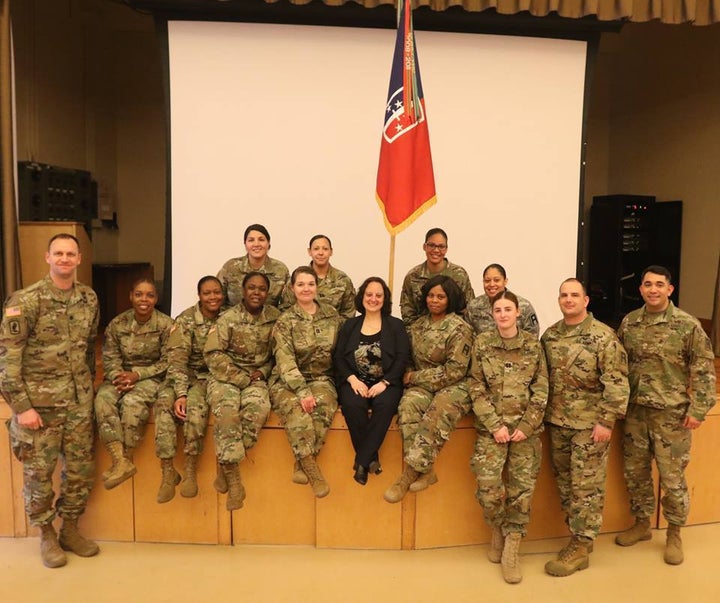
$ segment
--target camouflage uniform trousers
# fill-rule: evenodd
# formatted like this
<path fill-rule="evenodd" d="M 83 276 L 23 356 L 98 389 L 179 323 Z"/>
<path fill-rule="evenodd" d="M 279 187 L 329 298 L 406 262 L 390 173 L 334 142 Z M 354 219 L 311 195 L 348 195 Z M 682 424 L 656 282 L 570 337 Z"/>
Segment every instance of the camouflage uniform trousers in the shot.
<path fill-rule="evenodd" d="M 109 443 L 115 441 L 121 441 L 128 448 L 132 449 L 136 448 L 143 434 L 150 412 L 150 407 L 155 403 L 161 383 L 158 379 L 143 379 L 136 383 L 134 389 L 122 394 L 116 391 L 115 386 L 108 383 L 103 383 L 96 394 L 95 401 L 95 413 L 99 436 L 103 443 Z"/>
<path fill-rule="evenodd" d="M 654 456 L 660 478 L 660 486 L 663 493 L 661 500 L 663 515 L 670 524 L 685 525 L 689 510 L 689 495 L 684 473 L 689 462 L 691 445 L 691 431 L 681 426 L 687 410 L 682 407 L 678 408 L 656 409 L 630 403 L 626 416 L 623 445 L 624 467 L 625 480 L 630 497 L 631 513 L 638 518 L 650 518 L 655 510 L 655 493 L 651 470 L 651 461 Z"/>
<path fill-rule="evenodd" d="M 316 407 L 310 413 L 306 413 L 301 407 L 298 395 L 284 386 L 281 382 L 276 382 L 270 389 L 273 410 L 279 415 L 283 424 L 294 456 L 299 460 L 308 456 L 319 454 L 336 411 L 338 407 L 336 390 L 333 383 L 327 380 L 308 381 L 308 386 L 316 400 Z"/>
<path fill-rule="evenodd" d="M 434 393 L 415 385 L 405 390 L 398 409 L 398 424 L 402 433 L 404 458 L 407 464 L 421 473 L 426 473 L 432 468 L 440 451 L 449 438 L 460 419 L 470 411 L 472 402 L 464 385 L 453 384 Z"/>
<path fill-rule="evenodd" d="M 77 519 L 85 510 L 94 480 L 94 457 L 93 453 L 94 437 L 92 414 L 92 406 L 70 403 L 66 408 L 36 408 L 42 419 L 44 426 L 38 430 L 32 430 L 18 425 L 15 417 L 8 423 L 14 455 L 23 463 L 25 509 L 31 524 L 37 526 L 52 522 L 56 514 L 53 508 L 54 495 L 52 478 L 59 456 L 64 459 L 59 496 L 55 504 L 58 516 L 68 519 Z"/>
<path fill-rule="evenodd" d="M 551 466 L 557 483 L 560 496 L 561 506 L 566 516 L 566 522 L 572 535 L 595 540 L 601 528 L 605 495 L 609 442 L 593 442 L 592 429 L 575 429 L 548 424 Z"/>
<path fill-rule="evenodd" d="M 500 527 L 505 535 L 515 532 L 525 535 L 530 516 L 530 508 L 541 461 L 541 441 L 539 435 L 534 435 L 522 441 L 505 444 L 497 444 L 492 435 L 486 432 L 480 432 L 477 437 L 471 467 L 476 477 L 476 498 L 482 507 L 486 523 L 492 527 Z"/>
<path fill-rule="evenodd" d="M 214 438 L 217 458 L 220 463 L 239 463 L 245 458 L 246 452 L 254 446 L 267 419 L 270 409 L 269 395 L 266 381 L 254 382 L 241 390 L 237 386 L 210 378 L 207 391 L 207 399 L 215 419 L 214 428 Z"/>
<path fill-rule="evenodd" d="M 186 420 L 182 421 L 174 414 L 175 393 L 171 387 L 161 387 L 154 409 L 155 429 L 155 446 L 156 456 L 161 459 L 171 459 L 175 457 L 177 448 L 177 426 L 182 424 L 184 439 L 184 451 L 186 455 L 196 456 L 202 453 L 204 446 L 204 440 L 207 429 L 210 407 L 207 397 L 207 382 L 204 378 L 194 382 L 188 390 L 186 405 Z"/>

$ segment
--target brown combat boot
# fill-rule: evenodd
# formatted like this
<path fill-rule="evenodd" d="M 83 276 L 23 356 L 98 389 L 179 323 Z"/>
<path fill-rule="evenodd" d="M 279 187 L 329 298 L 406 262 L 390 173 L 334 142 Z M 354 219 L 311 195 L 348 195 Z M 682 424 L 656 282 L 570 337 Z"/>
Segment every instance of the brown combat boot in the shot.
<path fill-rule="evenodd" d="M 40 525 L 41 533 L 41 557 L 44 565 L 49 568 L 55 568 L 64 566 L 67 562 L 67 558 L 59 544 L 55 530 L 51 523 Z"/>
<path fill-rule="evenodd" d="M 417 480 L 420 475 L 419 472 L 414 469 L 410 466 L 406 464 L 404 471 L 397 479 L 390 488 L 387 489 L 384 494 L 384 498 L 387 502 L 392 503 L 400 502 L 408 491 L 411 484 Z"/>
<path fill-rule="evenodd" d="M 296 460 L 294 466 L 292 478 L 292 482 L 298 484 L 303 485 L 307 485 L 309 482 L 308 477 L 305 473 L 299 461 Z"/>
<path fill-rule="evenodd" d="M 173 463 L 173 459 L 161 459 L 161 469 L 162 473 L 161 482 L 157 495 L 157 502 L 161 504 L 168 502 L 174 498 L 176 485 L 180 482 L 180 476 L 174 467 Z"/>
<path fill-rule="evenodd" d="M 322 474 L 313 456 L 307 456 L 300 460 L 300 464 L 310 484 L 314 494 L 318 498 L 322 498 L 328 495 L 330 491 L 329 486 Z"/>
<path fill-rule="evenodd" d="M 650 540 L 652 536 L 649 518 L 636 517 L 634 526 L 618 534 L 615 539 L 615 543 L 621 546 L 631 546 L 636 544 L 640 541 Z"/>
<path fill-rule="evenodd" d="M 198 455 L 186 455 L 184 474 L 180 487 L 180 494 L 184 497 L 194 497 L 198 495 L 197 474 Z"/>
<path fill-rule="evenodd" d="M 223 469 L 228 487 L 227 499 L 226 504 L 226 509 L 230 511 L 242 508 L 246 494 L 242 481 L 238 463 L 229 463 L 223 465 Z"/>
<path fill-rule="evenodd" d="M 228 489 L 228 485 L 225 477 L 222 465 L 218 462 L 216 462 L 216 477 L 213 484 L 215 490 L 219 493 L 223 494 L 227 493 Z"/>
<path fill-rule="evenodd" d="M 664 553 L 664 560 L 667 564 L 676 565 L 682 564 L 684 560 L 684 556 L 682 548 L 682 542 L 680 534 L 681 525 L 669 524 L 666 536 L 666 545 Z"/>
<path fill-rule="evenodd" d="M 424 474 L 420 474 L 419 478 L 415 481 L 409 486 L 409 490 L 413 492 L 418 492 L 426 489 L 433 484 L 437 483 L 438 479 L 434 471 L 434 468 L 430 468 L 430 470 Z"/>
<path fill-rule="evenodd" d="M 521 582 L 522 578 L 519 555 L 519 547 L 522 536 L 519 532 L 512 532 L 506 535 L 501 560 L 502 573 L 505 581 L 510 584 L 516 584 Z"/>
<path fill-rule="evenodd" d="M 492 535 L 490 547 L 487 553 L 488 559 L 493 563 L 500 563 L 504 547 L 504 538 L 501 527 L 494 527 L 492 531 Z"/>
<path fill-rule="evenodd" d="M 545 566 L 545 571 L 550 575 L 560 577 L 569 576 L 577 571 L 589 568 L 589 546 L 592 542 L 588 539 L 582 539 L 574 535 L 570 541 L 558 554 L 557 558 L 547 562 Z"/>
<path fill-rule="evenodd" d="M 65 518 L 62 525 L 59 536 L 59 543 L 62 549 L 66 551 L 70 551 L 79 556 L 84 557 L 90 557 L 96 555 L 100 552 L 99 546 L 95 542 L 84 537 L 78 532 L 77 519 Z"/>
<path fill-rule="evenodd" d="M 117 486 L 131 477 L 137 472 L 137 468 L 125 455 L 122 442 L 119 441 L 107 442 L 106 446 L 112 458 L 113 463 L 108 474 L 104 484 L 106 489 L 111 489 Z"/>

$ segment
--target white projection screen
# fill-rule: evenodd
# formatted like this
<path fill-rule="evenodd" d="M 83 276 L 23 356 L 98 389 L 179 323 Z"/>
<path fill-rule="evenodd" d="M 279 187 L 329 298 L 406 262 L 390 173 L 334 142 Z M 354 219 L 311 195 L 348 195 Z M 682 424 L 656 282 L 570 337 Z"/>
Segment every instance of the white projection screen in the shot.
<path fill-rule="evenodd" d="M 264 223 L 273 238 L 270 255 L 285 262 L 290 269 L 308 262 L 307 245 L 312 234 L 325 233 L 333 240 L 333 265 L 347 272 L 357 287 L 370 274 L 389 278 L 389 238 L 374 194 L 381 135 L 395 34 L 393 30 L 216 22 L 172 21 L 168 23 L 171 129 L 172 315 L 196 302 L 195 284 L 201 276 L 216 273 L 227 259 L 245 254 L 242 233 L 250 223 Z M 535 305 L 542 330 L 558 319 L 557 288 L 562 279 L 576 274 L 583 100 L 587 43 L 582 41 L 526 37 L 416 31 L 416 39 L 428 119 L 438 202 L 396 237 L 393 297 L 397 316 L 400 289 L 407 270 L 425 259 L 422 247 L 426 230 L 438 226 L 449 232 L 448 259 L 467 268 L 477 295 L 482 293 L 482 269 L 495 261 L 507 268 L 510 289 L 529 299 Z"/>

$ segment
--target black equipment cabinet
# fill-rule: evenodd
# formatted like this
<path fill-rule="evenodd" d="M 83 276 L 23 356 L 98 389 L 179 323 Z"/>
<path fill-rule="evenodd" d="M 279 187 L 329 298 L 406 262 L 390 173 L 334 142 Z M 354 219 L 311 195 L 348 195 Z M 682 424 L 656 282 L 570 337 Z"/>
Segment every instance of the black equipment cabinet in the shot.
<path fill-rule="evenodd" d="M 682 214 L 682 201 L 656 202 L 655 197 L 635 195 L 594 196 L 590 217 L 590 242 L 588 294 L 590 298 L 590 309 L 597 318 L 616 327 L 625 314 L 641 306 L 643 302 L 638 289 L 642 270 L 652 264 L 664 265 L 672 272 L 675 289 L 672 297 L 676 305 L 678 300 Z"/>

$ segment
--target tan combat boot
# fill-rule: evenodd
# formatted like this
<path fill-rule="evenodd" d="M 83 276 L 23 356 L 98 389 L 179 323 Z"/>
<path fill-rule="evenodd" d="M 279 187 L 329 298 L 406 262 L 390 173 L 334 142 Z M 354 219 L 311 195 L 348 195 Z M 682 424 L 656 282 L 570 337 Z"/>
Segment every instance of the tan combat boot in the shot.
<path fill-rule="evenodd" d="M 545 570 L 549 575 L 560 577 L 569 576 L 577 571 L 587 569 L 589 566 L 590 539 L 582 539 L 574 535 L 570 541 L 558 554 L 557 558 L 546 563 Z"/>
<path fill-rule="evenodd" d="M 394 503 L 400 502 L 408 491 L 411 484 L 417 480 L 420 475 L 417 471 L 410 466 L 406 464 L 404 471 L 397 479 L 390 488 L 387 489 L 384 494 L 384 498 L 387 502 Z"/>
<path fill-rule="evenodd" d="M 59 545 L 56 533 L 53 525 L 49 523 L 40 526 L 41 532 L 41 557 L 44 565 L 49 568 L 55 568 L 64 566 L 67 562 L 67 557 Z"/>
<path fill-rule="evenodd" d="M 424 474 L 420 474 L 420 477 L 409 486 L 409 490 L 413 492 L 418 492 L 426 489 L 433 484 L 437 483 L 438 479 L 434 471 L 434 468 L 430 468 L 430 470 Z"/>
<path fill-rule="evenodd" d="M 296 460 L 294 465 L 292 478 L 292 482 L 298 484 L 303 485 L 307 485 L 309 482 L 308 478 L 303 469 L 299 461 Z"/>
<path fill-rule="evenodd" d="M 77 519 L 65 518 L 62 525 L 59 536 L 59 543 L 62 549 L 66 551 L 70 551 L 79 556 L 84 557 L 90 557 L 96 555 L 100 552 L 99 546 L 95 542 L 84 537 L 78 532 Z"/>
<path fill-rule="evenodd" d="M 228 485 L 226 480 L 222 466 L 218 461 L 216 464 L 216 477 L 213 484 L 215 490 L 220 493 L 223 494 L 227 493 L 228 489 Z"/>
<path fill-rule="evenodd" d="M 516 584 L 521 582 L 522 578 L 519 555 L 519 547 L 522 536 L 519 532 L 512 532 L 506 535 L 501 560 L 502 573 L 505 581 L 510 584 Z"/>
<path fill-rule="evenodd" d="M 223 465 L 223 469 L 228 487 L 227 499 L 226 504 L 226 509 L 230 511 L 242 508 L 246 494 L 242 481 L 238 463 L 229 463 Z"/>
<path fill-rule="evenodd" d="M 492 535 L 490 547 L 487 553 L 488 559 L 493 563 L 500 563 L 501 561 L 504 545 L 504 538 L 501 527 L 494 527 L 492 531 Z"/>
<path fill-rule="evenodd" d="M 330 491 L 329 486 L 322 474 L 313 456 L 308 456 L 300 460 L 300 464 L 310 484 L 314 494 L 318 498 L 322 498 L 328 495 Z"/>
<path fill-rule="evenodd" d="M 175 487 L 180 481 L 180 475 L 175 469 L 173 463 L 173 459 L 161 459 L 161 469 L 162 473 L 161 482 L 157 495 L 157 502 L 161 504 L 168 502 L 174 498 L 175 492 Z"/>
<path fill-rule="evenodd" d="M 636 544 L 640 541 L 650 540 L 652 536 L 649 518 L 636 517 L 634 526 L 618 534 L 615 539 L 616 544 L 623 546 L 631 546 Z"/>
<path fill-rule="evenodd" d="M 197 474 L 198 455 L 186 455 L 184 474 L 180 487 L 180 494 L 184 497 L 194 497 L 198 495 Z"/>
<path fill-rule="evenodd" d="M 676 565 L 682 564 L 684 560 L 684 556 L 682 548 L 682 542 L 680 534 L 681 525 L 669 524 L 666 536 L 666 545 L 664 553 L 664 560 L 667 564 Z"/>
<path fill-rule="evenodd" d="M 108 474 L 104 484 L 106 489 L 111 489 L 115 487 L 131 477 L 137 472 L 137 469 L 131 461 L 126 458 L 122 443 L 119 441 L 114 441 L 105 444 L 112 458 L 113 463 Z"/>

